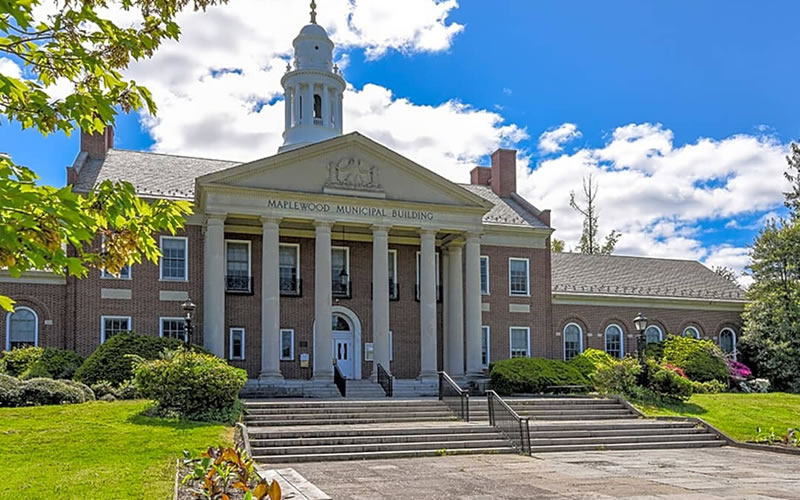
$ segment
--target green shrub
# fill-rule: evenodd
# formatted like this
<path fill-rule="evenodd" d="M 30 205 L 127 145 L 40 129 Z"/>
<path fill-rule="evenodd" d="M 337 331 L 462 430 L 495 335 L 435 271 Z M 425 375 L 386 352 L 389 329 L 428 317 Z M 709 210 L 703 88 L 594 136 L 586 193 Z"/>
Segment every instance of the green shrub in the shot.
<path fill-rule="evenodd" d="M 650 369 L 649 372 L 648 388 L 657 394 L 665 398 L 684 401 L 689 399 L 692 394 L 692 382 L 673 371 L 662 367 L 657 367 L 654 369 Z"/>
<path fill-rule="evenodd" d="M 596 390 L 602 394 L 620 395 L 629 396 L 634 394 L 638 378 L 641 368 L 637 360 L 630 356 L 626 356 L 624 359 L 599 366 L 591 378 Z"/>
<path fill-rule="evenodd" d="M 149 360 L 156 359 L 166 350 L 175 349 L 184 344 L 181 340 L 147 335 L 141 335 L 130 332 L 116 334 L 95 350 L 83 363 L 75 374 L 75 379 L 91 386 L 100 381 L 107 381 L 117 386 L 126 380 L 133 379 L 132 357 L 127 355 L 134 355 Z M 194 351 L 207 352 L 200 346 L 191 346 Z"/>
<path fill-rule="evenodd" d="M 116 388 L 113 393 L 118 399 L 127 400 L 140 399 L 139 391 L 136 385 L 132 379 L 125 381 Z"/>
<path fill-rule="evenodd" d="M 0 373 L 0 407 L 6 407 L 17 406 L 19 403 L 21 381 L 9 375 Z"/>
<path fill-rule="evenodd" d="M 663 341 L 659 342 L 655 342 L 647 343 L 645 347 L 645 357 L 656 361 L 660 363 L 662 360 L 664 352 L 664 342 Z"/>
<path fill-rule="evenodd" d="M 592 374 L 596 372 L 599 367 L 611 364 L 615 359 L 607 353 L 601 350 L 590 348 L 570 360 L 569 364 L 574 367 L 586 377 L 589 378 Z"/>
<path fill-rule="evenodd" d="M 81 403 L 85 402 L 85 396 L 81 390 L 59 380 L 44 378 L 36 378 L 25 381 L 21 384 L 19 401 L 21 405 L 49 405 L 58 404 Z"/>
<path fill-rule="evenodd" d="M 19 377 L 29 366 L 40 358 L 44 349 L 40 347 L 26 347 L 3 352 L 3 356 L 0 359 L 0 372 L 15 377 Z"/>
<path fill-rule="evenodd" d="M 43 377 L 59 379 L 71 379 L 84 360 L 82 356 L 71 350 L 67 350 L 50 347 L 46 347 L 41 351 L 41 356 L 30 364 L 21 374 L 21 378 L 26 379 L 30 378 Z"/>
<path fill-rule="evenodd" d="M 94 393 L 96 398 L 100 399 L 106 395 L 111 394 L 113 397 L 115 390 L 114 386 L 109 382 L 104 380 L 95 383 L 90 386 L 91 389 Z"/>
<path fill-rule="evenodd" d="M 75 381 L 67 379 L 59 380 L 66 384 L 81 390 L 84 396 L 84 401 L 92 401 L 96 400 L 96 396 L 90 387 L 82 383 Z"/>
<path fill-rule="evenodd" d="M 729 379 L 728 368 L 723 354 L 718 346 L 707 340 L 698 340 L 690 337 L 670 336 L 664 343 L 663 362 L 676 366 L 682 369 L 690 380 L 701 382 L 706 382 L 714 380 L 725 382 Z"/>
<path fill-rule="evenodd" d="M 500 394 L 531 393 L 540 393 L 547 392 L 549 386 L 568 385 L 590 385 L 589 380 L 577 369 L 565 361 L 539 358 L 512 358 L 493 363 L 490 369 L 490 381 L 492 389 Z"/>
<path fill-rule="evenodd" d="M 244 370 L 230 366 L 227 362 L 212 355 L 199 353 L 180 348 L 174 351 L 169 351 L 160 359 L 138 362 L 135 371 L 135 382 L 143 398 L 156 400 L 158 411 L 175 413 L 186 419 L 195 420 L 215 418 L 218 414 L 234 407 L 240 391 L 247 381 L 247 374 Z"/>
<path fill-rule="evenodd" d="M 103 395 L 103 396 L 98 398 L 98 400 L 108 402 L 112 402 L 117 400 L 117 399 L 112 393 L 108 393 Z"/>
<path fill-rule="evenodd" d="M 693 393 L 699 394 L 708 393 L 718 393 L 726 391 L 728 387 L 727 384 L 715 380 L 707 382 L 703 382 L 691 381 L 692 389 Z"/>

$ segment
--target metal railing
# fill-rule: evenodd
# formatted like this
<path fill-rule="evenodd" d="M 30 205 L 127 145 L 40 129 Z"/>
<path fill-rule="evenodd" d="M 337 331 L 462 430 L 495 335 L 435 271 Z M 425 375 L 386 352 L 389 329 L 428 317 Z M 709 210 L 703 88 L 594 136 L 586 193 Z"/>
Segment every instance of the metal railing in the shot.
<path fill-rule="evenodd" d="M 346 397 L 346 378 L 344 377 L 335 361 L 334 361 L 333 365 L 334 369 L 334 382 L 342 397 Z"/>
<path fill-rule="evenodd" d="M 226 292 L 230 293 L 249 294 L 253 294 L 253 289 L 252 284 L 253 280 L 252 276 L 240 275 L 226 275 L 225 279 L 226 281 Z"/>
<path fill-rule="evenodd" d="M 280 294 L 283 296 L 302 296 L 302 280 L 294 277 L 280 277 Z"/>
<path fill-rule="evenodd" d="M 465 421 L 469 421 L 469 396 L 468 392 L 462 389 L 445 371 L 438 372 L 439 378 L 438 399 L 443 402 L 456 414 L 458 418 Z"/>
<path fill-rule="evenodd" d="M 531 455 L 531 446 L 529 424 L 529 419 L 521 417 L 493 390 L 487 390 L 488 405 L 490 424 L 497 429 L 509 439 L 514 447 L 518 449 L 521 453 Z"/>
<path fill-rule="evenodd" d="M 352 298 L 352 282 L 342 283 L 337 279 L 332 279 L 332 296 L 342 298 Z"/>
<path fill-rule="evenodd" d="M 383 389 L 385 393 L 386 397 L 393 397 L 393 376 L 389 375 L 389 374 L 379 362 L 377 365 L 377 381 Z"/>

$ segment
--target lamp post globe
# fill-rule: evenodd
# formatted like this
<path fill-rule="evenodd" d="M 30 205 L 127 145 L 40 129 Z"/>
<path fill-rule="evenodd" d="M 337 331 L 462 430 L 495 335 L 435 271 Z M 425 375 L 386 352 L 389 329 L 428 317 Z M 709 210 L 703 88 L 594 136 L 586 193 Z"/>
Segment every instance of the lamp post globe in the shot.
<path fill-rule="evenodd" d="M 196 306 L 191 299 L 187 297 L 187 298 L 182 304 L 182 308 L 184 312 L 185 326 L 185 341 L 187 345 L 191 343 L 193 331 L 193 327 L 192 322 L 194 313 L 196 309 Z"/>

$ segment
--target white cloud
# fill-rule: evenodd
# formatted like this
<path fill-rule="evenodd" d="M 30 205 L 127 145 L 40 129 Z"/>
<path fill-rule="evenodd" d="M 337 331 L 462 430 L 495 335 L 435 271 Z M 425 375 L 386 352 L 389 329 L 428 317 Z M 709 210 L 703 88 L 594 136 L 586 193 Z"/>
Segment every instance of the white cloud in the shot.
<path fill-rule="evenodd" d="M 21 79 L 22 75 L 20 67 L 15 62 L 8 58 L 4 57 L 0 57 L 0 74 L 12 78 Z"/>
<path fill-rule="evenodd" d="M 546 154 L 555 153 L 561 151 L 564 144 L 573 140 L 581 137 L 582 133 L 577 129 L 577 125 L 573 123 L 564 123 L 558 127 L 544 132 L 540 135 L 538 145 L 539 151 Z"/>

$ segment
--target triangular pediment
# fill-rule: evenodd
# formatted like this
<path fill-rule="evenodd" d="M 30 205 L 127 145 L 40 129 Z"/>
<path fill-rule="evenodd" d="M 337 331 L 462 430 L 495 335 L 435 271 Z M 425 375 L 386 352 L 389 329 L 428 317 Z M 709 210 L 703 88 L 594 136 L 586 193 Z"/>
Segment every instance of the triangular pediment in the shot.
<path fill-rule="evenodd" d="M 213 173 L 197 179 L 198 187 L 219 185 L 225 186 L 330 195 L 340 195 L 385 200 L 490 208 L 488 202 L 471 192 L 376 142 L 356 132 L 303 147 Z"/>

